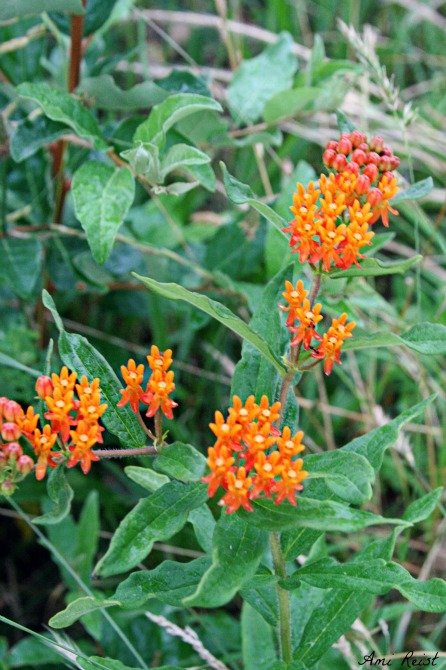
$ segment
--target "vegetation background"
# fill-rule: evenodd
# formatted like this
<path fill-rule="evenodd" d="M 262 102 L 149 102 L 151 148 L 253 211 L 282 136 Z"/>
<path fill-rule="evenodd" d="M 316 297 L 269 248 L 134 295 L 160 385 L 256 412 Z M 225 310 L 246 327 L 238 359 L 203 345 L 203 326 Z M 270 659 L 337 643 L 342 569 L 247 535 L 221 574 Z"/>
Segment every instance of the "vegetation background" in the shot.
<path fill-rule="evenodd" d="M 321 149 L 337 132 L 335 109 L 340 108 L 365 132 L 382 134 L 402 161 L 400 172 L 409 183 L 432 175 L 435 187 L 420 205 L 401 203 L 399 218 L 393 217 L 380 258 L 402 260 L 423 253 L 423 263 L 407 273 L 335 283 L 332 294 L 323 296 L 324 306 L 338 314 L 347 306 L 364 331 L 393 330 L 400 333 L 422 320 L 446 324 L 444 223 L 446 212 L 446 9 L 439 1 L 240 0 L 142 2 L 89 0 L 79 94 L 95 112 L 107 134 L 124 151 L 129 134 L 154 103 L 154 90 L 211 92 L 225 108 L 224 116 L 193 116 L 176 130 L 211 155 L 216 178 L 196 173 L 200 185 L 186 194 L 149 196 L 140 185 L 111 255 L 104 266 L 96 264 L 75 216 L 70 191 L 57 219 L 53 185 L 54 154 L 47 147 L 62 135 L 52 127 L 14 137 L 16 127 L 33 109 L 14 92 L 19 83 L 45 81 L 65 89 L 68 65 L 67 20 L 58 12 L 0 22 L 0 216 L 3 235 L 24 243 L 12 258 L 3 251 L 0 266 L 0 393 L 26 404 L 34 397 L 32 370 L 43 370 L 54 327 L 39 301 L 42 286 L 50 288 L 68 330 L 85 335 L 116 369 L 131 355 L 142 361 L 152 342 L 174 350 L 179 411 L 169 427 L 171 436 L 205 450 L 210 440 L 208 425 L 216 408 L 227 408 L 231 379 L 242 343 L 220 325 L 191 307 L 150 294 L 132 277 L 131 272 L 178 283 L 220 299 L 241 316 L 249 320 L 265 283 L 283 266 L 287 248 L 257 213 L 231 204 L 226 197 L 218 162 L 223 159 L 232 173 L 286 217 L 295 184 L 321 172 Z M 317 368 L 299 384 L 300 423 L 310 452 L 331 449 L 384 422 L 432 393 L 439 394 L 419 424 L 410 424 L 386 458 L 370 509 L 396 517 L 413 500 L 446 480 L 445 413 L 445 371 L 441 359 L 423 356 L 399 347 L 350 352 L 327 380 Z M 0 533 L 0 607 L 5 615 L 40 632 L 50 616 L 63 607 L 67 577 L 2 498 Z M 392 591 L 352 634 L 358 649 L 445 649 L 446 616 L 412 613 L 410 605 L 396 600 Z M 98 491 L 100 512 L 99 553 L 117 524 L 142 491 L 124 475 L 120 461 L 94 465 L 88 478 L 72 470 L 68 476 L 75 492 L 73 512 L 76 521 L 91 491 Z M 160 610 L 182 625 L 192 623 L 207 647 L 231 668 L 240 668 L 239 607 L 237 600 L 218 612 Z M 445 522 L 440 513 L 402 535 L 395 555 L 415 577 L 443 576 L 446 568 Z M 142 617 L 122 621 L 140 651 L 155 664 L 193 665 L 199 661 L 189 647 Z M 150 566 L 167 557 L 187 560 L 200 549 L 186 528 L 166 545 L 158 545 L 146 563 Z M 7 657 L 7 652 L 23 635 L 0 624 L 0 667 L 38 667 L 34 649 L 32 662 L 19 654 Z M 72 521 L 49 528 L 50 540 L 75 562 L 76 540 L 84 530 Z M 43 487 L 29 476 L 18 491 L 17 500 L 29 514 L 40 513 Z M 67 181 L 92 151 L 69 137 L 64 169 Z M 330 552 L 345 558 L 362 544 L 363 535 L 331 538 Z M 348 643 L 327 657 L 329 668 L 352 668 Z M 79 645 L 90 648 L 80 624 L 72 633 Z M 118 643 L 111 632 L 107 654 L 119 656 Z M 278 40 L 280 45 L 261 60 L 251 60 Z M 293 87 L 302 87 L 297 99 L 285 91 Z M 43 242 L 37 254 L 31 238 Z"/>

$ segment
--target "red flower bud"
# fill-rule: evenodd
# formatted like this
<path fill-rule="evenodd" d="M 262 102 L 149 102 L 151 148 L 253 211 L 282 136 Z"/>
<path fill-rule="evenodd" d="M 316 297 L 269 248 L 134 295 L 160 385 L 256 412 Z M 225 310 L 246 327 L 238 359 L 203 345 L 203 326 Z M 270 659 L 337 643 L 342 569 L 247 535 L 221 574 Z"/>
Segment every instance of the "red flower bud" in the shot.
<path fill-rule="evenodd" d="M 383 150 L 382 148 L 381 153 L 385 155 L 390 156 L 393 154 L 392 148 L 384 144 Z"/>
<path fill-rule="evenodd" d="M 15 490 L 15 485 L 13 481 L 8 479 L 3 482 L 0 486 L 0 493 L 6 496 L 9 496 L 13 494 Z"/>
<path fill-rule="evenodd" d="M 334 140 L 332 140 L 328 142 L 326 146 L 326 150 L 332 150 L 337 151 L 338 147 L 338 142 Z"/>
<path fill-rule="evenodd" d="M 383 172 L 390 170 L 391 166 L 391 164 L 390 157 L 386 156 L 382 156 L 380 160 L 378 166 L 380 171 Z"/>
<path fill-rule="evenodd" d="M 350 140 L 354 148 L 357 148 L 362 144 L 366 142 L 366 135 L 358 130 L 355 130 L 350 133 Z"/>
<path fill-rule="evenodd" d="M 53 384 L 51 379 L 47 376 L 40 376 L 37 380 L 35 386 L 36 391 L 39 397 L 43 400 L 48 396 L 52 396 L 53 390 Z"/>
<path fill-rule="evenodd" d="M 18 442 L 11 442 L 3 447 L 3 452 L 7 458 L 11 459 L 16 460 L 21 456 L 22 456 L 23 452 L 22 448 Z"/>
<path fill-rule="evenodd" d="M 350 172 L 356 175 L 360 174 L 359 173 L 359 165 L 354 161 L 352 161 L 346 164 L 345 170 L 346 172 Z"/>
<path fill-rule="evenodd" d="M 3 413 L 3 410 L 4 406 L 8 401 L 9 403 L 9 399 L 5 397 L 0 397 L 0 419 Z"/>
<path fill-rule="evenodd" d="M 369 191 L 371 184 L 370 180 L 368 176 L 364 174 L 363 174 L 358 177 L 358 178 L 355 189 L 357 194 L 360 195 L 364 195 Z"/>
<path fill-rule="evenodd" d="M 371 150 L 380 153 L 382 152 L 384 145 L 384 139 L 380 136 L 373 136 L 370 142 L 370 146 Z"/>
<path fill-rule="evenodd" d="M 19 427 L 15 423 L 7 422 L 3 424 L 1 431 L 1 435 L 4 440 L 8 442 L 14 441 L 20 438 L 21 434 Z"/>
<path fill-rule="evenodd" d="M 344 154 L 338 153 L 340 154 L 337 154 L 333 162 L 333 166 L 332 166 L 336 171 L 340 172 L 344 170 L 347 164 L 347 160 Z"/>
<path fill-rule="evenodd" d="M 390 162 L 391 170 L 394 170 L 398 168 L 400 164 L 400 160 L 397 156 L 393 155 L 391 156 L 390 157 Z"/>
<path fill-rule="evenodd" d="M 324 164 L 328 167 L 332 167 L 334 159 L 336 158 L 336 151 L 332 149 L 326 149 L 324 153 L 323 154 L 323 160 Z"/>
<path fill-rule="evenodd" d="M 381 191 L 377 188 L 372 188 L 369 192 L 367 198 L 367 202 L 369 202 L 372 208 L 374 208 L 379 205 L 380 205 L 383 199 L 383 197 Z"/>
<path fill-rule="evenodd" d="M 364 165 L 366 162 L 366 154 L 363 150 L 359 149 L 355 149 L 352 154 L 352 160 L 354 161 L 360 166 Z"/>
<path fill-rule="evenodd" d="M 379 163 L 381 158 L 377 152 L 372 151 L 367 155 L 366 162 L 368 164 L 373 164 L 377 166 L 378 166 Z"/>
<path fill-rule="evenodd" d="M 363 172 L 363 174 L 367 176 L 370 180 L 372 184 L 377 179 L 378 175 L 378 169 L 376 165 L 372 164 L 368 164 L 365 168 Z"/>
<path fill-rule="evenodd" d="M 394 179 L 394 175 L 391 171 L 387 171 L 382 175 L 384 176 L 389 180 L 390 180 Z"/>
<path fill-rule="evenodd" d="M 34 462 L 32 458 L 26 455 L 21 455 L 18 460 L 17 463 L 17 468 L 19 472 L 23 475 L 26 475 L 32 470 L 34 466 Z"/>
<path fill-rule="evenodd" d="M 16 402 L 12 400 L 7 400 L 3 405 L 3 415 L 6 420 L 10 422 L 15 422 L 18 418 L 22 412 L 20 405 Z"/>
<path fill-rule="evenodd" d="M 338 144 L 338 151 L 340 154 L 349 155 L 352 151 L 352 143 L 348 137 L 346 136 L 342 136 Z"/>
<path fill-rule="evenodd" d="M 357 148 L 362 150 L 363 151 L 367 154 L 370 152 L 369 145 L 368 146 L 367 142 L 362 142 Z"/>

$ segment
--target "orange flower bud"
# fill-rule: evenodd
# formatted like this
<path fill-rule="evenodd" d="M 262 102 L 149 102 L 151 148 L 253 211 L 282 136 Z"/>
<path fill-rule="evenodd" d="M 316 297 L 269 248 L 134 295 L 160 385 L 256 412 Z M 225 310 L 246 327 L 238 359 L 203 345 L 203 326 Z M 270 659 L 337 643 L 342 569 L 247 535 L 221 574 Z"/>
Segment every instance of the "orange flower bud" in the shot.
<path fill-rule="evenodd" d="M 3 415 L 7 422 L 16 422 L 19 417 L 22 413 L 22 409 L 18 403 L 12 400 L 7 400 L 3 406 Z"/>
<path fill-rule="evenodd" d="M 22 448 L 18 442 L 11 442 L 3 447 L 3 452 L 8 459 L 16 460 L 22 456 L 23 452 Z"/>
<path fill-rule="evenodd" d="M 352 143 L 348 136 L 343 136 L 338 143 L 338 151 L 340 154 L 344 154 L 345 156 L 349 155 L 352 151 Z"/>
<path fill-rule="evenodd" d="M 3 424 L 1 431 L 1 435 L 4 440 L 9 442 L 14 441 L 20 438 L 21 434 L 20 427 L 16 424 L 11 422 L 7 422 Z"/>
<path fill-rule="evenodd" d="M 24 454 L 18 458 L 17 463 L 17 468 L 21 475 L 27 475 L 32 470 L 34 466 L 34 462 L 31 457 L 28 456 Z"/>
<path fill-rule="evenodd" d="M 371 150 L 375 152 L 380 153 L 383 151 L 384 145 L 384 139 L 380 136 L 377 135 L 371 138 L 370 145 Z"/>
<path fill-rule="evenodd" d="M 43 400 L 48 396 L 51 396 L 53 392 L 53 384 L 51 378 L 47 376 L 41 375 L 37 380 L 35 386 L 36 391 L 39 397 Z"/>
<path fill-rule="evenodd" d="M 364 174 L 363 174 L 358 177 L 358 179 L 356 183 L 356 193 L 359 195 L 365 195 L 369 191 L 371 184 L 370 180 L 368 176 Z"/>
<path fill-rule="evenodd" d="M 338 153 L 333 161 L 333 167 L 336 171 L 340 172 L 344 171 L 347 165 L 347 160 L 344 154 Z"/>
<path fill-rule="evenodd" d="M 364 165 L 366 162 L 366 158 L 367 158 L 366 154 L 363 150 L 359 149 L 355 149 L 352 154 L 352 160 L 354 161 L 360 166 Z"/>
<path fill-rule="evenodd" d="M 377 166 L 371 163 L 364 168 L 363 175 L 367 176 L 370 179 L 371 183 L 372 183 L 377 180 L 379 172 Z"/>

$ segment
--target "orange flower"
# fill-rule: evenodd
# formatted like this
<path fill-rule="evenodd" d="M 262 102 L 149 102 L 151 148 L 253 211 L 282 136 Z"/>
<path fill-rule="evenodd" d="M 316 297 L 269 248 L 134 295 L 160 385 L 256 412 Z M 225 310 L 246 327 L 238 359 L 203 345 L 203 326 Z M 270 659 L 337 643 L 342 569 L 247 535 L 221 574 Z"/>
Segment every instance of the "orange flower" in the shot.
<path fill-rule="evenodd" d="M 225 512 L 228 514 L 235 512 L 241 506 L 248 511 L 252 511 L 252 506 L 249 499 L 249 492 L 252 482 L 252 478 L 246 476 L 246 471 L 244 467 L 239 467 L 235 475 L 231 470 L 227 475 L 227 492 L 220 501 L 220 504 L 226 506 Z"/>
<path fill-rule="evenodd" d="M 285 283 L 285 291 L 281 294 L 288 303 L 288 306 L 279 305 L 279 309 L 284 312 L 288 312 L 288 316 L 286 322 L 287 327 L 293 324 L 297 317 L 296 315 L 297 311 L 302 305 L 303 300 L 305 299 L 308 293 L 304 288 L 304 283 L 300 280 L 298 280 L 294 288 L 293 285 L 290 281 L 286 280 Z"/>
<path fill-rule="evenodd" d="M 73 392 L 77 376 L 76 372 L 69 373 L 67 366 L 63 366 L 60 372 L 60 376 L 53 372 L 51 376 L 54 389 L 60 389 L 63 395 L 64 393 Z"/>
<path fill-rule="evenodd" d="M 328 330 L 323 336 L 322 340 L 316 350 L 312 352 L 312 357 L 318 359 L 324 359 L 324 373 L 327 375 L 331 374 L 332 369 L 335 362 L 340 364 L 341 351 L 344 340 L 352 336 L 352 331 L 356 326 L 355 322 L 346 323 L 347 318 L 347 314 L 343 313 L 338 319 L 333 319 L 332 324 Z"/>
<path fill-rule="evenodd" d="M 280 413 L 281 403 L 277 401 L 270 406 L 268 397 L 266 395 L 262 395 L 259 406 L 258 420 L 258 424 L 262 425 L 266 423 L 272 424 L 277 421 L 280 417 Z"/>
<path fill-rule="evenodd" d="M 277 442 L 278 449 L 282 457 L 289 460 L 294 456 L 303 451 L 306 447 L 301 442 L 304 435 L 303 431 L 299 431 L 291 438 L 291 431 L 289 427 L 285 426 L 280 437 Z"/>
<path fill-rule="evenodd" d="M 235 460 L 233 456 L 230 455 L 230 450 L 226 445 L 222 445 L 219 447 L 210 447 L 208 450 L 208 456 L 207 463 L 212 473 L 202 478 L 203 483 L 208 483 L 208 496 L 211 497 L 215 494 L 218 488 L 222 483 L 226 483 L 226 478 L 229 471 L 230 473 Z"/>
<path fill-rule="evenodd" d="M 277 450 L 267 456 L 264 452 L 259 452 L 256 456 L 254 463 L 254 468 L 257 473 L 253 479 L 254 483 L 250 498 L 253 499 L 257 498 L 263 492 L 267 498 L 271 498 L 271 493 L 274 487 L 276 477 L 282 473 L 283 467 L 281 460 L 281 454 Z"/>
<path fill-rule="evenodd" d="M 220 411 L 215 411 L 215 422 L 209 424 L 209 426 L 216 437 L 217 438 L 216 445 L 225 444 L 230 445 L 232 449 L 237 450 L 242 449 L 239 442 L 242 426 L 237 421 L 237 415 L 231 412 L 226 420 Z"/>
<path fill-rule="evenodd" d="M 89 396 L 99 391 L 99 386 L 100 382 L 99 378 L 96 378 L 90 383 L 84 374 L 81 378 L 80 383 L 76 385 L 76 390 L 78 394 L 79 398 Z"/>
<path fill-rule="evenodd" d="M 52 395 L 53 389 L 53 384 L 51 378 L 47 376 L 40 376 L 37 380 L 35 386 L 36 391 L 40 399 L 44 400 L 48 396 Z"/>
<path fill-rule="evenodd" d="M 89 425 L 86 421 L 80 420 L 74 431 L 70 431 L 70 435 L 72 440 L 72 444 L 69 448 L 71 455 L 67 463 L 68 468 L 74 467 L 80 461 L 82 472 L 88 474 L 92 461 L 98 461 L 99 457 L 94 454 L 91 449 L 97 441 L 98 431 L 97 425 Z"/>
<path fill-rule="evenodd" d="M 389 200 L 394 197 L 399 190 L 397 185 L 397 181 L 395 177 L 390 177 L 386 172 L 378 183 L 378 188 L 382 195 L 383 199 L 379 206 L 377 208 L 374 214 L 374 221 L 376 221 L 380 216 L 385 227 L 389 227 L 388 215 L 388 211 L 395 215 L 399 215 L 399 212 L 390 206 Z"/>
<path fill-rule="evenodd" d="M 59 432 L 63 441 L 66 442 L 69 437 L 70 426 L 74 425 L 75 421 L 69 414 L 74 409 L 73 394 L 72 390 L 66 391 L 64 386 L 59 386 L 55 384 L 53 395 L 52 397 L 48 396 L 45 400 L 49 411 L 43 415 L 51 421 L 52 428 L 54 432 Z M 53 375 L 53 378 L 58 375 Z"/>
<path fill-rule="evenodd" d="M 361 206 L 359 200 L 355 199 L 352 206 L 348 208 L 349 214 L 350 224 L 356 223 L 360 226 L 370 223 L 369 222 L 372 217 L 372 214 L 370 210 L 372 206 L 368 202 Z"/>
<path fill-rule="evenodd" d="M 158 347 L 156 345 L 152 345 L 150 354 L 146 356 L 150 367 L 152 371 L 159 370 L 166 372 L 169 368 L 172 362 L 172 350 L 170 349 L 165 350 L 164 353 L 160 352 Z"/>
<path fill-rule="evenodd" d="M 277 480 L 274 484 L 273 490 L 276 497 L 274 501 L 276 505 L 277 505 L 287 499 L 292 505 L 296 505 L 295 493 L 303 489 L 301 482 L 308 476 L 308 472 L 302 469 L 303 467 L 303 459 L 298 459 L 295 461 L 284 461 L 282 469 L 281 479 Z"/>
<path fill-rule="evenodd" d="M 38 458 L 36 465 L 36 480 L 42 480 L 45 476 L 47 467 L 55 468 L 57 464 L 53 459 L 61 454 L 60 453 L 51 451 L 57 439 L 57 433 L 52 431 L 52 427 L 48 424 L 46 424 L 41 432 L 38 428 L 35 429 L 32 443 L 35 453 Z"/>
<path fill-rule="evenodd" d="M 233 395 L 233 406 L 229 408 L 229 417 L 228 422 L 233 422 L 234 424 L 238 424 L 242 427 L 253 421 L 258 415 L 259 411 L 259 407 L 255 402 L 254 395 L 250 395 L 244 403 L 241 400 L 237 395 Z M 215 424 L 209 424 L 214 433 L 212 426 Z"/>
<path fill-rule="evenodd" d="M 337 225 L 334 220 L 327 219 L 319 229 L 320 244 L 317 248 L 314 254 L 310 259 L 312 263 L 316 263 L 322 260 L 323 269 L 328 273 L 332 262 L 337 266 L 341 263 L 340 250 L 345 239 L 346 224 Z"/>
<path fill-rule="evenodd" d="M 320 313 L 322 306 L 319 302 L 311 308 L 309 300 L 305 299 L 302 304 L 302 307 L 296 310 L 296 318 L 299 322 L 299 326 L 290 327 L 289 330 L 295 335 L 291 342 L 291 346 L 296 346 L 302 342 L 305 349 L 309 349 L 313 338 L 320 340 L 321 338 L 315 329 L 316 325 L 324 318 Z"/>
<path fill-rule="evenodd" d="M 125 389 L 121 389 L 120 392 L 122 396 L 121 400 L 117 403 L 117 407 L 122 407 L 129 403 L 132 410 L 135 414 L 139 412 L 139 404 L 144 394 L 141 384 L 143 380 L 144 372 L 144 365 L 142 364 L 136 365 L 134 359 L 129 359 L 127 365 L 128 366 L 121 365 L 121 373 L 124 380 L 127 385 Z"/>
<path fill-rule="evenodd" d="M 165 373 L 158 369 L 152 373 L 145 392 L 141 399 L 145 403 L 150 405 L 145 415 L 149 417 L 153 417 L 159 408 L 168 419 L 173 419 L 173 414 L 172 409 L 177 407 L 177 403 L 168 397 L 171 392 L 176 388 L 173 382 L 174 374 L 173 370 Z"/>
<path fill-rule="evenodd" d="M 345 243 L 343 244 L 341 252 L 342 256 L 342 268 L 347 270 L 353 263 L 359 267 L 358 258 L 364 258 L 363 254 L 360 253 L 360 249 L 365 246 L 370 245 L 371 240 L 374 236 L 374 232 L 368 232 L 369 230 L 367 223 L 361 224 L 354 222 L 346 227 L 345 236 Z"/>

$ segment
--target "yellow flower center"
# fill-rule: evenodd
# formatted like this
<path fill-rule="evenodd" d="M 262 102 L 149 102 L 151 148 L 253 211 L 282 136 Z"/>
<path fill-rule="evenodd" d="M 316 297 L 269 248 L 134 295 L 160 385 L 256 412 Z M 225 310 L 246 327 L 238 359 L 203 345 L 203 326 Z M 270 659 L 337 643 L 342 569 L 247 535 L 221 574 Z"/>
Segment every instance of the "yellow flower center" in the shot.
<path fill-rule="evenodd" d="M 243 481 L 237 480 L 236 481 L 234 485 L 236 489 L 242 489 L 244 485 Z"/>
<path fill-rule="evenodd" d="M 330 231 L 329 233 L 328 231 L 328 237 L 331 237 L 329 238 L 334 239 L 336 237 L 336 233 L 334 231 Z"/>
<path fill-rule="evenodd" d="M 164 390 L 167 386 L 166 382 L 162 381 L 158 383 L 158 388 L 163 390 L 163 388 Z"/>
<path fill-rule="evenodd" d="M 230 430 L 230 426 L 227 424 L 225 423 L 221 425 L 221 432 L 226 433 L 228 433 Z"/>
<path fill-rule="evenodd" d="M 266 472 L 271 472 L 273 468 L 272 464 L 270 463 L 265 463 L 263 470 Z"/>
<path fill-rule="evenodd" d="M 270 410 L 266 409 L 265 408 L 262 412 L 262 416 L 266 417 L 267 419 L 271 414 Z"/>
<path fill-rule="evenodd" d="M 290 469 L 287 474 L 290 479 L 295 478 L 296 478 L 297 474 L 295 470 Z"/>
<path fill-rule="evenodd" d="M 354 238 L 358 241 L 360 241 L 362 239 L 362 235 L 360 233 L 356 233 L 355 235 L 354 233 Z"/>
<path fill-rule="evenodd" d="M 304 228 L 306 231 L 310 231 L 311 229 L 311 224 L 307 223 L 308 224 L 305 224 Z"/>
<path fill-rule="evenodd" d="M 261 435 L 256 435 L 254 439 L 255 442 L 259 444 L 263 443 L 265 441 L 265 437 Z"/>
<path fill-rule="evenodd" d="M 244 417 L 248 416 L 248 410 L 245 408 L 241 408 L 239 412 L 239 415 Z"/>
<path fill-rule="evenodd" d="M 40 439 L 40 441 L 41 445 L 42 445 L 48 442 L 48 441 L 47 437 L 43 436 Z"/>
<path fill-rule="evenodd" d="M 294 299 L 300 298 L 299 297 L 299 293 L 297 291 L 293 290 L 290 294 L 290 297 Z"/>
<path fill-rule="evenodd" d="M 63 400 L 59 400 L 55 403 L 56 405 L 56 407 L 60 408 L 64 408 L 65 404 Z"/>
<path fill-rule="evenodd" d="M 308 211 L 307 207 L 303 206 L 301 206 L 299 210 L 302 214 L 304 214 L 308 212 Z"/>
<path fill-rule="evenodd" d="M 305 313 L 305 317 L 310 320 L 312 320 L 314 319 L 314 315 L 312 311 L 309 311 Z"/>
<path fill-rule="evenodd" d="M 215 461 L 217 467 L 221 467 L 224 466 L 225 462 L 226 461 L 222 458 L 220 457 L 216 459 L 216 463 Z"/>
<path fill-rule="evenodd" d="M 135 379 L 137 376 L 135 372 L 130 372 L 128 375 L 130 379 Z"/>
<path fill-rule="evenodd" d="M 344 325 L 340 324 L 339 323 L 338 328 L 339 332 L 342 333 L 346 330 L 345 329 Z"/>
<path fill-rule="evenodd" d="M 331 211 L 335 211 L 337 209 L 337 205 L 335 203 L 331 203 L 329 206 L 329 208 Z"/>
<path fill-rule="evenodd" d="M 66 379 L 62 379 L 61 381 L 60 379 L 60 383 L 63 387 L 67 387 L 68 385 L 68 380 Z"/>
<path fill-rule="evenodd" d="M 337 343 L 337 338 L 335 337 L 330 337 L 329 340 L 330 343 L 335 344 Z"/>
<path fill-rule="evenodd" d="M 84 443 L 86 443 L 88 440 L 88 436 L 87 434 L 83 434 L 79 436 L 79 440 Z"/>
<path fill-rule="evenodd" d="M 285 448 L 289 449 L 293 449 L 294 447 L 294 442 L 291 440 L 289 440 L 285 442 Z"/>
<path fill-rule="evenodd" d="M 95 413 L 96 411 L 96 407 L 94 405 L 90 405 L 92 406 L 89 406 L 87 411 L 91 414 Z"/>

